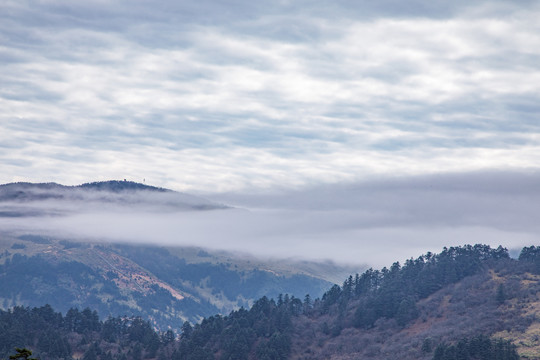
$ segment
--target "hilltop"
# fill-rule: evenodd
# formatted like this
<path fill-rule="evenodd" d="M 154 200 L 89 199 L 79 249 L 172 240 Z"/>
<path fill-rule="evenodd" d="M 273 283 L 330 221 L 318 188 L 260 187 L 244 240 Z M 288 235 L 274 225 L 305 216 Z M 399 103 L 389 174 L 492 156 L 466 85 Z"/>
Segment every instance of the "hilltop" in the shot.
<path fill-rule="evenodd" d="M 67 186 L 55 183 L 30 183 L 24 182 L 4 184 L 0 185 L 0 217 L 55 216 L 70 215 L 82 212 L 90 212 L 99 210 L 118 211 L 146 211 L 161 212 L 229 209 L 226 205 L 215 203 L 203 198 L 162 188 L 147 185 L 130 181 L 110 180 L 112 181 L 94 182 L 73 186 Z"/>

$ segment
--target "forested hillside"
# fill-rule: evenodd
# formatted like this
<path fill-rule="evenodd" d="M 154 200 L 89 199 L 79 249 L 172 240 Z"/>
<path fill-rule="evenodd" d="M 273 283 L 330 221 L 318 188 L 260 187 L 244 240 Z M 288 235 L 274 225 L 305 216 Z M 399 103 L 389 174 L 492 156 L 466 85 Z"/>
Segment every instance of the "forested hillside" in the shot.
<path fill-rule="evenodd" d="M 513 329 L 523 334 L 533 326 L 536 318 L 536 307 L 533 315 L 523 307 L 540 305 L 536 293 L 540 288 L 538 281 L 521 282 L 526 279 L 537 278 L 532 272 L 534 264 L 523 257 L 518 261 L 509 258 L 507 251 L 500 247 L 495 249 L 482 245 L 446 248 L 439 254 L 428 254 L 409 260 L 404 264 L 394 263 L 391 267 L 380 270 L 369 270 L 360 275 L 350 277 L 340 286 L 334 286 L 318 300 L 308 314 L 297 319 L 292 351 L 295 357 L 300 359 L 327 358 L 345 359 L 364 358 L 387 359 L 399 354 L 399 359 L 432 359 L 436 347 L 468 340 L 478 336 L 504 335 L 499 333 L 505 329 Z M 529 344 L 536 350 L 540 343 Z"/>
<path fill-rule="evenodd" d="M 261 298 L 249 309 L 235 310 L 226 316 L 213 315 L 196 324 L 184 323 L 173 329 L 181 334 L 177 339 L 173 331 L 157 333 L 148 322 L 138 318 L 111 318 L 100 322 L 97 313 L 89 309 L 70 310 L 64 317 L 48 306 L 31 309 L 18 307 L 0 314 L 1 356 L 12 353 L 15 346 L 32 348 L 42 359 L 78 357 L 85 359 L 267 359 L 391 359 L 519 359 L 518 353 L 524 358 L 539 359 L 538 317 L 540 309 L 540 247 L 523 248 L 519 260 L 510 259 L 506 249 L 478 245 L 446 248 L 439 254 L 427 254 L 402 264 L 394 263 L 389 269 L 371 270 L 345 280 L 342 286 L 333 286 L 319 299 L 313 299 L 308 295 L 303 299 L 281 294 L 277 299 Z"/>
<path fill-rule="evenodd" d="M 74 306 L 80 309 L 88 307 L 96 311 L 103 318 L 110 316 L 141 316 L 158 328 L 166 330 L 186 320 L 197 323 L 204 317 L 219 313 L 226 313 L 241 306 L 248 307 L 261 296 L 275 297 L 280 293 L 291 293 L 298 294 L 313 293 L 322 294 L 331 282 L 296 270 L 291 262 L 289 272 L 272 269 L 257 268 L 257 262 L 250 267 L 235 263 L 235 259 L 222 260 L 203 250 L 195 251 L 188 259 L 172 254 L 181 250 L 152 246 L 119 245 L 62 240 L 44 236 L 24 235 L 13 237 L 0 234 L 0 309 L 7 309 L 18 305 L 36 307 L 49 304 L 57 311 L 66 312 Z"/>

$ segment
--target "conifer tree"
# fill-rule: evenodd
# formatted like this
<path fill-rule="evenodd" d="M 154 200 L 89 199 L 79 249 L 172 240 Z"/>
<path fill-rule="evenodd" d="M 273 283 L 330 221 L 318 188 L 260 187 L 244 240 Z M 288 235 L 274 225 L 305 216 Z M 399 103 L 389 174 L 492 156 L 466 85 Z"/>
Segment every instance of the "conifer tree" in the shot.
<path fill-rule="evenodd" d="M 15 348 L 15 350 L 17 353 L 18 354 L 10 355 L 9 358 L 11 360 L 19 359 L 30 360 L 39 360 L 36 358 L 32 358 L 32 351 L 28 349 L 24 348 Z"/>

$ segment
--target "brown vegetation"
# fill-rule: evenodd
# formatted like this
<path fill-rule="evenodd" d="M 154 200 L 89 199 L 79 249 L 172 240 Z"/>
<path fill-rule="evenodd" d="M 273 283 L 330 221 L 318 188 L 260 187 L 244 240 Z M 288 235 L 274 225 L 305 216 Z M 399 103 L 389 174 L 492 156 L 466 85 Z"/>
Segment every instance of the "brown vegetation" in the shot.
<path fill-rule="evenodd" d="M 446 287 L 417 303 L 419 315 L 415 321 L 404 327 L 399 326 L 394 319 L 379 319 L 371 329 L 359 329 L 352 326 L 356 302 L 349 302 L 343 325 L 344 329 L 338 335 L 332 334 L 332 326 L 336 323 L 337 309 L 331 309 L 328 315 L 299 317 L 294 320 L 295 332 L 293 336 L 291 359 L 305 360 L 312 359 L 415 359 L 431 359 L 436 345 L 442 343 L 453 343 L 462 338 L 482 334 L 511 340 L 516 345 L 521 356 L 528 359 L 540 359 L 540 325 L 537 321 L 540 317 L 540 277 L 531 273 L 509 260 L 504 266 L 488 269 Z M 505 299 L 501 304 L 497 300 L 497 290 L 500 283 L 504 286 Z"/>

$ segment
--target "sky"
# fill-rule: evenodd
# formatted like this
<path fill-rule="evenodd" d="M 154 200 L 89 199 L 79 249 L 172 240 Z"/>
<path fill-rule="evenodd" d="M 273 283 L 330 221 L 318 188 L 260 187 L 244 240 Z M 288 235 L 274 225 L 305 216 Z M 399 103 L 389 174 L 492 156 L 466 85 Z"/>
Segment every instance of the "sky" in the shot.
<path fill-rule="evenodd" d="M 126 179 L 200 195 L 247 209 L 258 219 L 229 218 L 221 230 L 253 224 L 267 232 L 231 233 L 231 238 L 246 238 L 235 247 L 242 248 L 275 228 L 274 241 L 298 245 L 297 255 L 306 244 L 319 249 L 310 255 L 341 259 L 349 254 L 347 246 L 374 251 L 396 247 L 396 255 L 404 257 L 443 243 L 488 242 L 518 245 L 539 241 L 534 215 L 540 155 L 540 1 L 439 1 L 435 0 L 277 1 L 94 1 L 88 2 L 3 0 L 0 7 L 0 183 L 20 181 L 53 182 L 70 185 L 110 179 Z M 203 230 L 196 227 L 189 231 L 196 239 Z M 267 252 L 263 246 L 253 244 L 253 252 Z"/>

